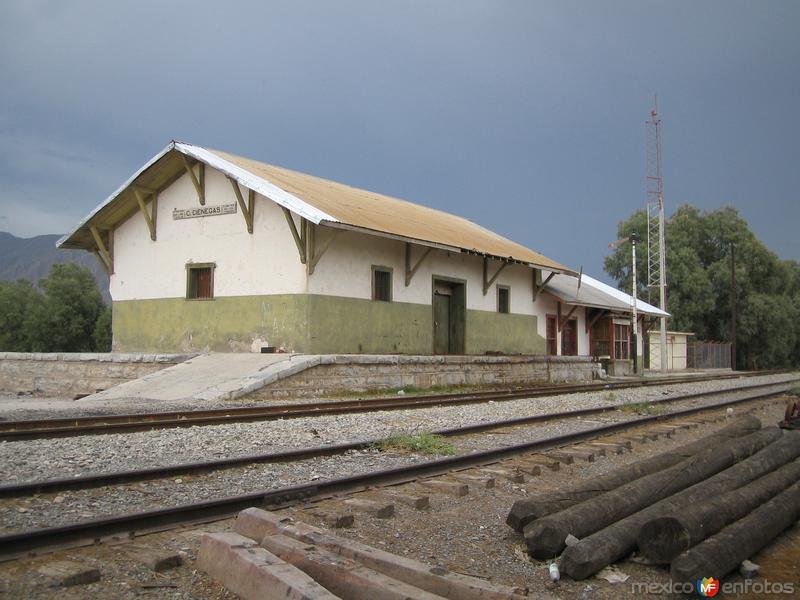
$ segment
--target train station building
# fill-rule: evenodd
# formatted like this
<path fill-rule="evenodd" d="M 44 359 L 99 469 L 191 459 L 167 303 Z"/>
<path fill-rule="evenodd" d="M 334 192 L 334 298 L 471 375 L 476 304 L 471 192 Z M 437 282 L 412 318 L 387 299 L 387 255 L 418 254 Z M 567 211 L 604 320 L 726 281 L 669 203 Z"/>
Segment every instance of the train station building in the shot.
<path fill-rule="evenodd" d="M 96 253 L 109 273 L 113 310 L 113 350 L 123 352 L 247 352 L 280 351 L 311 354 L 497 354 L 606 355 L 623 360 L 630 355 L 631 297 L 560 263 L 460 217 L 420 205 L 218 151 L 172 141 L 58 243 L 60 248 L 83 249 Z M 660 310 L 640 301 L 639 314 L 658 317 Z"/>

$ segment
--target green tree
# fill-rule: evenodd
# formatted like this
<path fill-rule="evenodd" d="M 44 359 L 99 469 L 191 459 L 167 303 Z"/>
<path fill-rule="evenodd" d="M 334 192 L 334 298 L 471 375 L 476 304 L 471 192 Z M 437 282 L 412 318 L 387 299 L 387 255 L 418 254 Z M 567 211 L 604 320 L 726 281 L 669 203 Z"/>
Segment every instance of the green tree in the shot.
<path fill-rule="evenodd" d="M 28 313 L 37 311 L 44 299 L 29 280 L 21 279 L 14 282 L 0 282 L 0 350 L 22 352 L 30 350 L 31 344 L 30 333 L 26 325 L 29 321 Z"/>
<path fill-rule="evenodd" d="M 39 352 L 72 352 L 91 351 L 95 348 L 94 339 L 95 325 L 104 308 L 104 304 L 95 280 L 89 270 L 75 263 L 53 264 L 47 277 L 41 279 L 39 284 L 44 294 L 43 302 L 29 310 L 26 317 L 25 326 L 29 333 L 31 342 L 31 350 Z"/>
<path fill-rule="evenodd" d="M 800 296 L 800 264 L 795 261 L 782 261 L 761 242 L 755 236 L 734 208 L 728 207 L 705 213 L 689 204 L 679 207 L 666 223 L 667 310 L 673 315 L 669 321 L 669 329 L 694 332 L 698 339 L 729 341 L 731 316 L 731 244 L 735 246 L 738 315 L 737 338 L 737 367 L 762 368 L 789 366 L 800 362 L 800 321 L 798 311 Z M 620 289 L 630 290 L 630 250 L 626 243 L 605 259 L 605 269 L 617 282 Z M 618 226 L 618 235 L 623 238 L 635 230 L 643 238 L 646 234 L 646 213 L 639 211 Z M 637 266 L 640 274 L 638 287 L 643 298 L 648 299 L 646 284 L 646 251 L 643 243 Z M 655 289 L 650 297 L 652 303 L 657 304 L 658 296 Z"/>

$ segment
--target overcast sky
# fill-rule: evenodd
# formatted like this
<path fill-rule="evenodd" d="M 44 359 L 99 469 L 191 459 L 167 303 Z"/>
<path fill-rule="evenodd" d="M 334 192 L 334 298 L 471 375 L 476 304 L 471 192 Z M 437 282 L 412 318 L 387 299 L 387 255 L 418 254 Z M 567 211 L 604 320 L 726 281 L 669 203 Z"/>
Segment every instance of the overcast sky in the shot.
<path fill-rule="evenodd" d="M 662 119 L 665 198 L 668 213 L 687 201 L 709 211 L 728 204 L 737 207 L 761 239 L 782 258 L 800 259 L 800 116 L 800 2 L 794 1 L 466 1 L 179 1 L 83 2 L 4 0 L 0 30 L 0 229 L 22 237 L 67 231 L 172 139 L 211 147 L 406 199 L 464 216 L 570 266 L 607 280 L 601 266 L 618 223 L 645 204 L 645 126 L 656 92 Z"/>

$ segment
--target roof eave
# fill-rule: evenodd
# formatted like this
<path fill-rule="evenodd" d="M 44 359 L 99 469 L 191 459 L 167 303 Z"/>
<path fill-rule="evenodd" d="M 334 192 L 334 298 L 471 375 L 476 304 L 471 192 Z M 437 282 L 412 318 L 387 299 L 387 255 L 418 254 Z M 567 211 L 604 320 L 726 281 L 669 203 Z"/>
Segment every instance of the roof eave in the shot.
<path fill-rule="evenodd" d="M 82 229 L 87 226 L 98 213 L 112 202 L 136 180 L 139 176 L 156 163 L 168 153 L 175 148 L 177 142 L 173 139 L 165 148 L 158 153 L 139 169 L 124 183 L 114 192 L 108 197 L 74 227 L 72 231 L 61 237 L 56 243 L 57 248 L 65 248 L 83 249 L 82 246 L 68 244 L 69 240 Z"/>

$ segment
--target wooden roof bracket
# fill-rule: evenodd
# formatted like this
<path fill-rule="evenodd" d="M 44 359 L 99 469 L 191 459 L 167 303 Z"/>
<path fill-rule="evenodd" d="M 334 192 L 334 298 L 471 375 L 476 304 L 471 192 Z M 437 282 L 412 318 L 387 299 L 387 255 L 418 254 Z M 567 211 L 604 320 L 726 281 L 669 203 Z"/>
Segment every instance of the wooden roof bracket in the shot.
<path fill-rule="evenodd" d="M 535 302 L 538 296 L 541 286 L 541 269 L 533 267 L 532 270 L 532 301 Z"/>
<path fill-rule="evenodd" d="M 228 177 L 234 191 L 239 207 L 244 216 L 249 235 L 253 233 L 253 222 L 254 208 L 255 192 L 248 188 L 248 202 L 246 206 L 238 183 L 235 179 Z"/>
<path fill-rule="evenodd" d="M 205 175 L 205 165 L 203 162 L 197 161 L 198 167 L 198 174 L 195 175 L 192 165 L 186 155 L 181 153 L 181 157 L 186 171 L 189 176 L 196 191 L 200 205 L 205 205 L 205 187 L 204 183 Z"/>
<path fill-rule="evenodd" d="M 301 264 L 306 264 L 306 220 L 301 217 L 301 228 L 299 233 L 293 218 L 291 211 L 285 207 L 281 207 L 282 209 L 299 254 Z"/>
<path fill-rule="evenodd" d="M 484 255 L 483 264 L 483 296 L 487 295 L 488 291 L 491 286 L 495 281 L 501 272 L 510 262 L 506 261 L 503 262 L 495 273 L 491 278 L 487 280 L 488 270 L 488 266 L 489 258 Z"/>
<path fill-rule="evenodd" d="M 157 208 L 158 198 L 158 193 L 152 190 L 145 190 L 146 193 L 152 196 L 151 207 L 150 212 L 148 212 L 145 202 L 145 196 L 141 188 L 135 187 L 134 186 L 133 191 L 142 214 L 148 227 L 150 234 L 151 241 L 156 241 Z"/>
<path fill-rule="evenodd" d="M 558 329 L 560 332 L 565 322 L 567 322 L 578 307 L 577 305 L 573 305 L 570 311 L 565 316 L 561 317 L 560 302 L 559 305 L 559 322 Z"/>
<path fill-rule="evenodd" d="M 434 248 L 426 247 L 421 257 L 417 260 L 416 264 L 412 267 L 411 262 L 411 248 L 412 244 L 409 242 L 405 242 L 405 286 L 408 287 L 413 277 L 425 259 Z"/>
<path fill-rule="evenodd" d="M 606 310 L 600 309 L 598 313 L 589 321 L 587 320 L 585 328 L 586 332 L 588 333 L 597 321 L 605 316 L 610 315 L 610 310 Z"/>
<path fill-rule="evenodd" d="M 96 252 L 100 258 L 109 276 L 113 273 L 113 260 L 112 255 L 102 238 L 96 226 L 90 225 L 90 230 L 95 242 L 97 246 Z M 109 230 L 108 235 L 110 241 L 111 239 L 112 233 Z M 109 242 L 109 247 L 112 245 Z"/>
<path fill-rule="evenodd" d="M 541 284 L 539 287 L 538 292 L 540 292 L 544 291 L 547 286 L 547 285 L 556 274 L 555 272 L 551 272 L 548 276 Z"/>
<path fill-rule="evenodd" d="M 306 265 L 308 275 L 312 275 L 317 264 L 328 248 L 341 231 L 339 230 L 334 230 L 331 236 L 317 249 L 316 238 L 317 226 L 310 221 L 306 221 L 306 254 L 307 260 Z"/>

